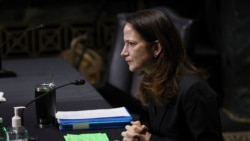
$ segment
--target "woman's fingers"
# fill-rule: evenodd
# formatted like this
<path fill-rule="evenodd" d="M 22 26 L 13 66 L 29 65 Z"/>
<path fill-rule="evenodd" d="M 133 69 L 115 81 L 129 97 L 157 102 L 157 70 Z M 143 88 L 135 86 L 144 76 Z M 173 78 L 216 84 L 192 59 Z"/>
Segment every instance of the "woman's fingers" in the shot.
<path fill-rule="evenodd" d="M 139 121 L 131 121 L 131 124 L 134 125 L 141 126 L 141 122 Z"/>
<path fill-rule="evenodd" d="M 121 137 L 122 136 L 125 138 L 131 139 L 135 139 L 139 138 L 140 134 L 136 133 L 137 132 L 124 131 L 121 133 Z"/>
<path fill-rule="evenodd" d="M 141 125 L 141 122 L 139 121 L 133 121 L 132 120 L 131 125 L 126 125 L 125 127 L 126 131 L 121 132 L 121 136 L 122 136 L 124 140 L 129 141 L 135 141 L 139 139 L 140 139 L 140 137 L 145 135 L 145 134 L 148 130 L 148 129 L 145 125 Z"/>

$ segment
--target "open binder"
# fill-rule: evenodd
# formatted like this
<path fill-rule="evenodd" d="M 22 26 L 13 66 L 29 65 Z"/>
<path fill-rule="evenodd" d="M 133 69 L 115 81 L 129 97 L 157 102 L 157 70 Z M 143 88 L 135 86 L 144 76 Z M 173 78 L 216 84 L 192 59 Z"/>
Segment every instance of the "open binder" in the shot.
<path fill-rule="evenodd" d="M 122 128 L 126 125 L 129 124 L 132 119 L 132 117 L 129 113 L 125 107 L 118 107 L 120 108 L 102 109 L 89 110 L 75 111 L 59 111 L 56 113 L 56 117 L 59 125 L 59 130 L 64 131 L 74 130 L 87 129 L 97 129 L 118 128 Z"/>

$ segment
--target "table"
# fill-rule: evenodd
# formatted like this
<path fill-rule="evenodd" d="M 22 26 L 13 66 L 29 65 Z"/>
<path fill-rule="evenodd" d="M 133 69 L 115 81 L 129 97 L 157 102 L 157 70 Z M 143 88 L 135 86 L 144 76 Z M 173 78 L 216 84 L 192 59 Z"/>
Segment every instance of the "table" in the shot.
<path fill-rule="evenodd" d="M 4 91 L 4 96 L 8 101 L 0 104 L 0 117 L 3 117 L 4 123 L 7 126 L 11 126 L 11 119 L 14 114 L 13 106 L 23 106 L 35 98 L 35 86 L 39 83 L 47 83 L 51 82 L 52 78 L 52 70 L 54 73 L 54 81 L 57 86 L 63 85 L 76 80 L 83 78 L 74 68 L 60 57 L 52 58 L 45 58 L 25 59 L 7 60 L 3 61 L 3 68 L 16 72 L 18 77 L 0 78 L 0 91 Z M 67 86 L 56 90 L 57 106 L 57 111 L 77 110 L 96 109 L 107 108 L 111 108 L 110 104 L 99 94 L 93 86 L 86 82 L 86 84 L 78 86 L 72 85 Z M 70 131 L 64 132 L 60 131 L 55 127 L 38 128 L 36 121 L 35 104 L 34 103 L 27 107 L 24 113 L 24 125 L 28 130 L 30 136 L 38 139 L 41 141 L 64 141 L 63 135 L 65 135 L 68 133 L 76 134 L 85 133 L 90 133 L 105 132 L 110 137 L 110 141 L 117 140 L 121 140 L 120 132 L 124 129 L 91 130 L 84 130 Z"/>

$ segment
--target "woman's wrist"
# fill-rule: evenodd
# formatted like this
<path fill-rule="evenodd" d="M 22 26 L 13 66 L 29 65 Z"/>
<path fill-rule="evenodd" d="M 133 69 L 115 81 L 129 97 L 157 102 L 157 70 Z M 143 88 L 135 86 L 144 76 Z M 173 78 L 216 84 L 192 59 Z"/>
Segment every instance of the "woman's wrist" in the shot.
<path fill-rule="evenodd" d="M 146 131 L 145 137 L 145 141 L 149 141 L 151 136 L 151 133 L 147 132 Z"/>

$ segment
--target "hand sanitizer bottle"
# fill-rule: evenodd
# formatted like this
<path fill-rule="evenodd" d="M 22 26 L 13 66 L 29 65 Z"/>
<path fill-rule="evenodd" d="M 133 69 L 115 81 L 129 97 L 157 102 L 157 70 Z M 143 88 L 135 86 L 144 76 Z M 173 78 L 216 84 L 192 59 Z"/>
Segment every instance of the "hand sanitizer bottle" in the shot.
<path fill-rule="evenodd" d="M 18 110 L 20 109 L 24 109 L 26 107 L 20 106 L 18 107 L 14 107 L 14 116 L 12 118 L 12 126 L 8 128 L 7 129 L 7 141 L 28 141 L 28 132 L 25 127 L 22 126 L 21 122 L 21 118 L 18 114 Z"/>
<path fill-rule="evenodd" d="M 6 129 L 3 123 L 3 119 L 4 118 L 0 117 L 0 141 L 6 141 Z"/>

